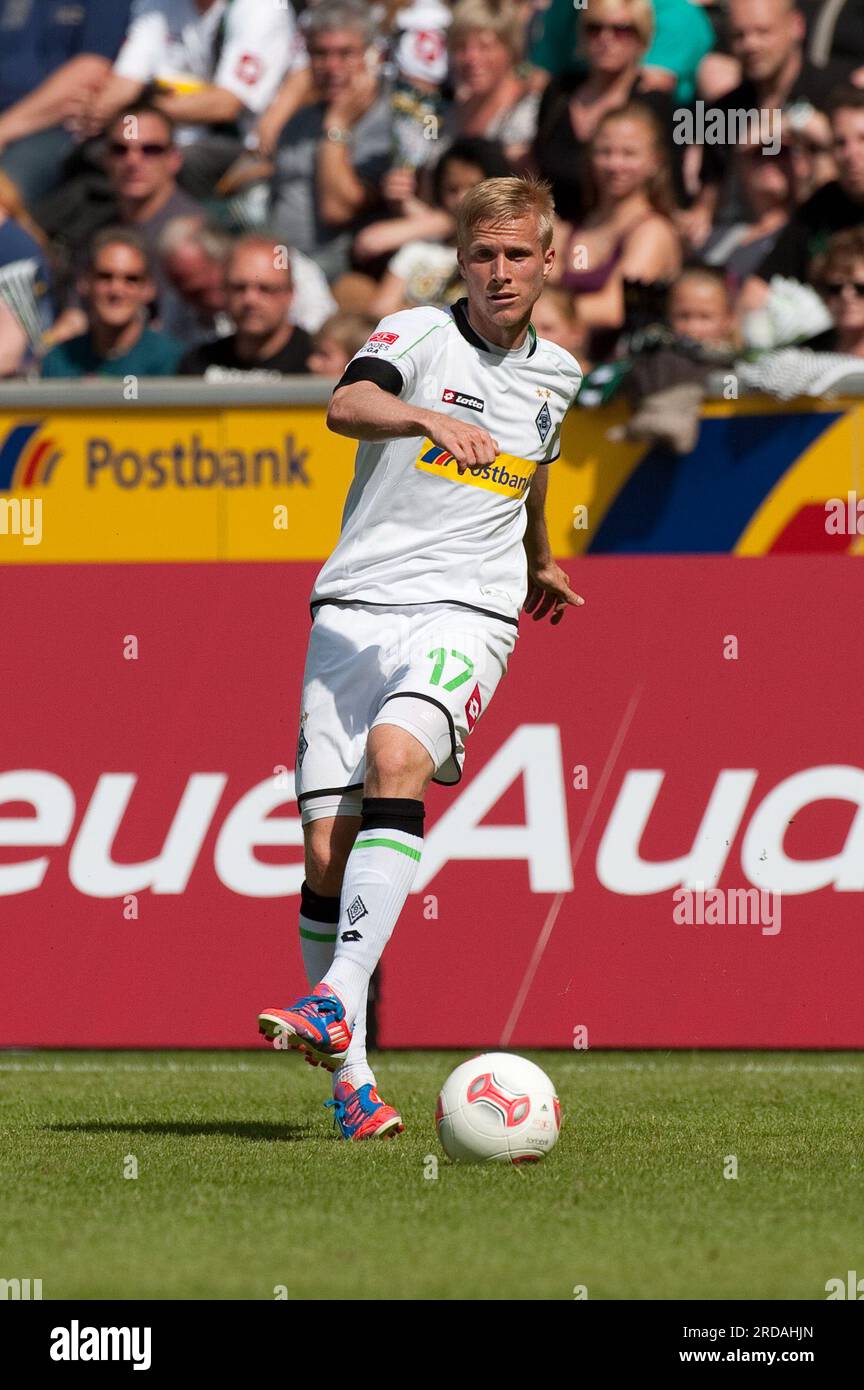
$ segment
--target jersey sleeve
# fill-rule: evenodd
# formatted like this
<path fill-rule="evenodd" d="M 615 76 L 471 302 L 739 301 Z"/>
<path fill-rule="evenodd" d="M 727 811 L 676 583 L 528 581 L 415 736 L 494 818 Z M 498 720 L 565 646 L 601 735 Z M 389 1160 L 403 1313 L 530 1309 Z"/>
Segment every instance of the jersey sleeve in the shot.
<path fill-rule="evenodd" d="M 214 85 L 229 91 L 241 101 L 246 109 L 255 114 L 261 114 L 272 101 L 282 80 L 290 69 L 295 51 L 295 25 L 293 9 L 272 5 L 262 5 L 256 0 L 236 0 L 228 13 L 225 43 L 213 80 Z"/>
<path fill-rule="evenodd" d="M 420 389 L 432 364 L 447 318 L 442 312 L 425 308 L 399 311 L 382 319 L 367 341 L 348 365 L 336 388 L 362 380 L 370 380 L 392 394 L 408 399 Z"/>
<path fill-rule="evenodd" d="M 167 39 L 167 24 L 164 9 L 160 9 L 157 0 L 135 0 L 131 11 L 129 28 L 114 65 L 113 72 L 117 75 L 135 81 L 146 83 L 155 77 L 163 58 Z"/>
<path fill-rule="evenodd" d="M 566 359 L 562 359 L 559 364 L 562 388 L 563 408 L 557 423 L 549 438 L 542 463 L 547 464 L 554 462 L 560 457 L 561 447 L 561 434 L 566 416 L 575 403 L 582 385 L 583 375 L 582 369 L 574 358 L 567 353 Z"/>

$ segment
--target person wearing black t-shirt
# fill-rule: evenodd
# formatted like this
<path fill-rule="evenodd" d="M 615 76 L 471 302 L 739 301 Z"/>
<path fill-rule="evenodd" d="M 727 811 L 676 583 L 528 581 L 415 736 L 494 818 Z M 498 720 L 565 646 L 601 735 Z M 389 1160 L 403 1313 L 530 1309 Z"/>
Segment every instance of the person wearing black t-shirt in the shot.
<path fill-rule="evenodd" d="M 250 235 L 238 240 L 226 264 L 226 310 L 236 326 L 235 334 L 191 349 L 180 362 L 179 375 L 203 375 L 208 381 L 250 377 L 264 379 L 309 372 L 308 359 L 313 347 L 311 338 L 304 330 L 290 321 L 288 316 L 293 295 L 293 283 L 287 248 L 262 236 Z"/>
<path fill-rule="evenodd" d="M 832 234 L 852 227 L 864 225 L 864 90 L 851 87 L 838 92 L 830 111 L 834 153 L 839 178 L 819 189 L 796 212 L 770 252 L 760 264 L 756 275 L 746 281 L 738 309 L 743 312 L 762 307 L 768 295 L 768 283 L 773 275 L 778 275 L 806 282 L 811 259 L 825 250 Z"/>
<path fill-rule="evenodd" d="M 816 67 L 804 59 L 805 20 L 793 0 L 729 0 L 730 48 L 741 64 L 742 82 L 721 98 L 710 101 L 712 111 L 759 113 L 760 122 L 768 118 L 773 140 L 775 112 L 782 112 L 783 128 L 805 134 L 812 147 L 830 151 L 830 137 L 825 113 L 833 90 L 846 74 L 834 66 Z M 726 143 L 704 144 L 700 177 L 703 188 L 692 208 L 685 213 L 680 223 L 693 248 L 701 245 L 710 232 L 736 140 L 727 138 Z"/>

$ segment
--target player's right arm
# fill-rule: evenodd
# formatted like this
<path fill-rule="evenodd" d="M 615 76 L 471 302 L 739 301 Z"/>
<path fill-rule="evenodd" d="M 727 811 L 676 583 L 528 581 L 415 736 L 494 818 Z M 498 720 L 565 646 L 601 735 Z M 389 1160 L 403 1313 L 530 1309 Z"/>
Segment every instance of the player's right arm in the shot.
<path fill-rule="evenodd" d="M 327 426 L 335 432 L 354 439 L 375 442 L 397 438 L 426 437 L 453 455 L 460 473 L 472 466 L 492 464 L 500 451 L 497 441 L 484 429 L 401 399 L 371 379 L 358 379 L 337 388 L 331 400 L 327 415 Z"/>

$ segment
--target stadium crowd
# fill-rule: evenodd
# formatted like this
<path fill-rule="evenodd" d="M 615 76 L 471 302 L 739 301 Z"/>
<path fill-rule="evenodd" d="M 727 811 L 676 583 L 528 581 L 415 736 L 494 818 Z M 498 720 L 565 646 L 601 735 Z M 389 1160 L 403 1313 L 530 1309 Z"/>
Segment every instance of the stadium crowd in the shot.
<path fill-rule="evenodd" d="M 636 408 L 631 426 L 682 450 L 710 372 L 735 365 L 749 385 L 786 395 L 822 388 L 864 360 L 864 0 L 391 0 L 0 0 L 0 377 L 187 376 L 221 379 L 311 373 L 337 377 L 381 316 L 417 304 L 449 305 L 461 296 L 454 217 L 464 193 L 485 178 L 530 171 L 550 181 L 557 207 L 555 268 L 534 315 L 538 332 L 573 351 L 587 371 L 582 404 L 602 402 L 625 384 Z"/>

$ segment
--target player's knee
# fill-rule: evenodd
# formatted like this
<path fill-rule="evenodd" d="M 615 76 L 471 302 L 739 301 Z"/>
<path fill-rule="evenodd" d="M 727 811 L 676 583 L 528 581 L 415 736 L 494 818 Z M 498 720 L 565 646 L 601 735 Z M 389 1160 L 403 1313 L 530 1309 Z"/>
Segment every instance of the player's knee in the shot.
<path fill-rule="evenodd" d="M 384 724 L 372 728 L 367 743 L 365 793 L 371 796 L 420 797 L 425 791 L 434 771 L 432 760 L 428 752 L 414 736 L 400 727 Z"/>

